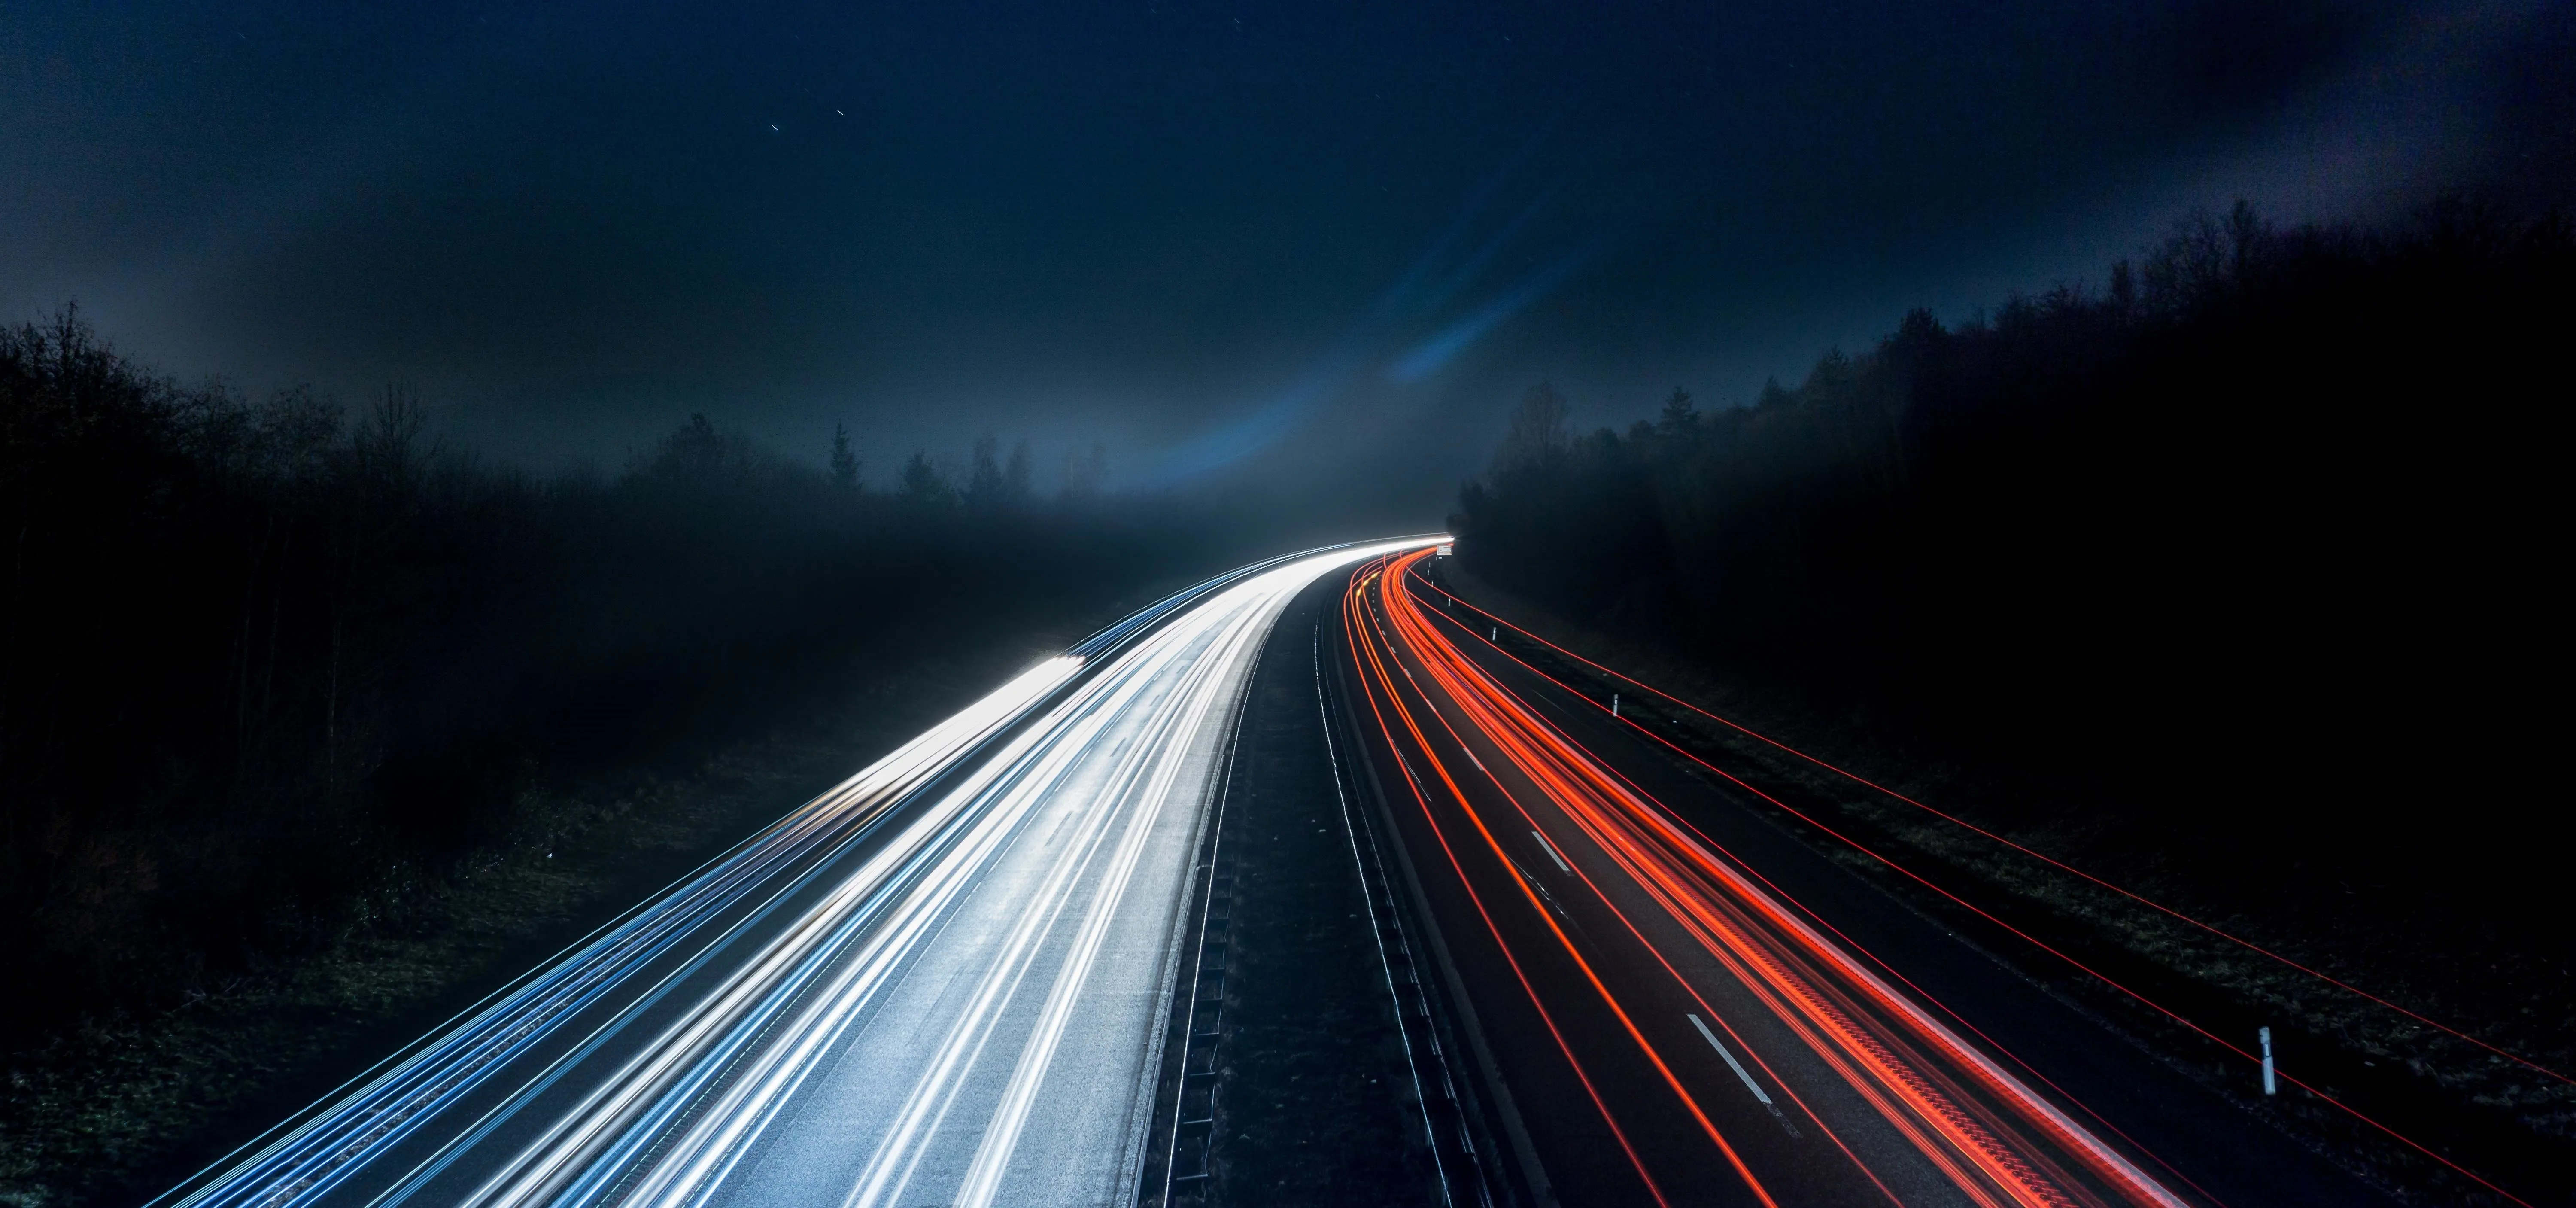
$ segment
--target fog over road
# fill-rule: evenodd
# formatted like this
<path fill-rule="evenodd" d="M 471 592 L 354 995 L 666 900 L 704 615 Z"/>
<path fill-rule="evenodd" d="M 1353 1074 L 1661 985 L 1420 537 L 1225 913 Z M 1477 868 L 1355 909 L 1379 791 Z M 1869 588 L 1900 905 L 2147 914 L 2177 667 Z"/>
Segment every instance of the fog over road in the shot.
<path fill-rule="evenodd" d="M 1182 898 L 1227 736 L 1264 637 L 1289 599 L 1321 574 L 1421 542 L 1329 549 L 1252 566 L 1178 594 L 1029 672 L 789 816 L 299 1119 L 155 1202 L 179 1205 L 843 1204 L 1133 1203 L 1180 942 Z"/>

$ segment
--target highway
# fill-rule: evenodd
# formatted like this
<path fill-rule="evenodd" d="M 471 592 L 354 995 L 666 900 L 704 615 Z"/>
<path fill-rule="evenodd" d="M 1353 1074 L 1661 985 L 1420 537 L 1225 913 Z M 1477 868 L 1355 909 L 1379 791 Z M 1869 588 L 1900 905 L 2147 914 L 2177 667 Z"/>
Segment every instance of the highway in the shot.
<path fill-rule="evenodd" d="M 1320 577 L 1424 542 L 1337 547 L 1254 565 L 1179 593 L 1016 678 L 154 1203 L 178 1206 L 720 1204 L 1129 1204 L 1137 1198 L 1196 847 L 1246 685 L 1270 629 L 1289 600 Z"/>
<path fill-rule="evenodd" d="M 1435 935 L 1521 1161 L 1497 1166 L 1518 1197 L 1537 1204 L 2223 1205 L 2386 1203 L 2384 1199 L 1752 811 L 1741 799 L 1690 776 L 1636 724 L 1516 661 L 1422 575 L 1427 549 L 1355 567 L 1341 607 L 1340 655 L 1346 728 L 1375 769 L 1378 798 L 1406 856 L 1417 905 Z"/>

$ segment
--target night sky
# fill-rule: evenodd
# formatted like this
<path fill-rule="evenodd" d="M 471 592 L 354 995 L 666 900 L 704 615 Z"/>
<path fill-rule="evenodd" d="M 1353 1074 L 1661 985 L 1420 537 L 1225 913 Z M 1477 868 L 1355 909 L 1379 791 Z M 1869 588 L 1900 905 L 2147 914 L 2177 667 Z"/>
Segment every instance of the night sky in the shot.
<path fill-rule="evenodd" d="M 1032 441 L 1041 462 L 1104 441 L 1121 487 L 1265 481 L 1373 517 L 1435 521 L 1459 479 L 1484 461 L 1508 400 L 1540 376 L 1556 380 L 1586 420 L 1625 422 L 1679 383 L 1711 405 L 1748 399 L 1768 373 L 1794 379 L 1827 344 L 1863 345 L 1918 303 L 1956 321 L 2019 290 L 2090 277 L 2189 210 L 2249 198 L 2272 217 L 2385 220 L 2447 185 L 2527 204 L 2563 199 L 2576 171 L 2570 4 L 2362 4 L 2294 0 L 1361 4 L 1120 0 L 1116 3 L 341 5 L 109 3 L 0 4 L 0 317 L 36 318 L 73 299 L 120 348 L 185 380 L 217 375 L 253 396 L 303 381 L 352 401 L 389 379 L 418 387 L 457 446 L 540 470 L 583 459 L 608 467 L 693 411 L 817 462 L 837 421 L 849 425 L 877 483 L 915 446 L 954 460 L 979 433 Z"/>

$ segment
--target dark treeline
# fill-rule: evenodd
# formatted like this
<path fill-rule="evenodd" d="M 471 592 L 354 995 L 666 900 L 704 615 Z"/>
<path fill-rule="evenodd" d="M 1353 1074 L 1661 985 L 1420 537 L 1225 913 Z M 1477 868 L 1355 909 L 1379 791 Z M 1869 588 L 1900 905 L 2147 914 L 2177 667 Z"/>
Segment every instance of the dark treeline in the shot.
<path fill-rule="evenodd" d="M 76 1017 L 163 1004 L 209 978 L 327 946 L 360 922 L 397 869 L 432 874 L 506 834 L 527 784 L 593 767 L 684 766 L 727 739 L 812 716 L 867 675 L 923 650 L 967 646 L 984 626 L 1035 624 L 1030 592 L 1097 608 L 1232 554 L 1179 517 L 1096 494 L 1100 455 L 1072 464 L 1062 496 L 1033 499 L 1027 455 L 980 444 L 962 484 L 917 457 L 894 492 L 867 491 L 845 437 L 821 470 L 781 461 L 696 416 L 613 475 L 577 472 L 540 481 L 436 448 L 415 399 L 394 388 L 351 415 L 306 391 L 252 404 L 220 388 L 189 389 L 138 370 L 68 314 L 0 333 L 0 811 L 0 1037 L 31 1039 Z"/>
<path fill-rule="evenodd" d="M 2263 883 L 2309 871 L 2334 880 L 2544 899 L 2563 792 L 2536 779 L 2553 750 L 2563 595 L 2551 568 L 2564 550 L 2558 429 L 2569 393 L 2563 353 L 2576 326 L 2576 246 L 2564 221 L 2519 222 L 2453 202 L 2397 232 L 2267 226 L 2241 204 L 2227 219 L 2194 219 L 2098 289 L 2060 288 L 1952 329 L 1919 310 L 1866 354 L 1827 353 L 1799 386 L 1769 385 L 1751 405 L 1701 412 L 1679 390 L 1653 421 L 1575 436 L 1552 389 L 1532 391 L 1488 480 L 1466 487 L 1454 524 L 1469 568 L 1579 620 L 1663 643 L 1791 712 L 1866 736 L 1924 741 L 1983 763 L 2080 776 L 2128 800 L 2131 833 L 2167 835 L 2172 858 Z"/>

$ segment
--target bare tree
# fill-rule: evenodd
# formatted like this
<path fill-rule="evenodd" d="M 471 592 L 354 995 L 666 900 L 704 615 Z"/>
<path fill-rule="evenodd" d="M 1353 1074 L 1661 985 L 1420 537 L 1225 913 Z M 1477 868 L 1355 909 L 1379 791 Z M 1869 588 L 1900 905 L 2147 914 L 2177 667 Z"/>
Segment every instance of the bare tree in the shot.
<path fill-rule="evenodd" d="M 1526 391 L 1511 413 L 1509 429 L 1497 456 L 1497 468 L 1544 464 L 1555 460 L 1564 454 L 1571 444 L 1567 405 L 1564 397 L 1550 382 L 1542 381 Z"/>

